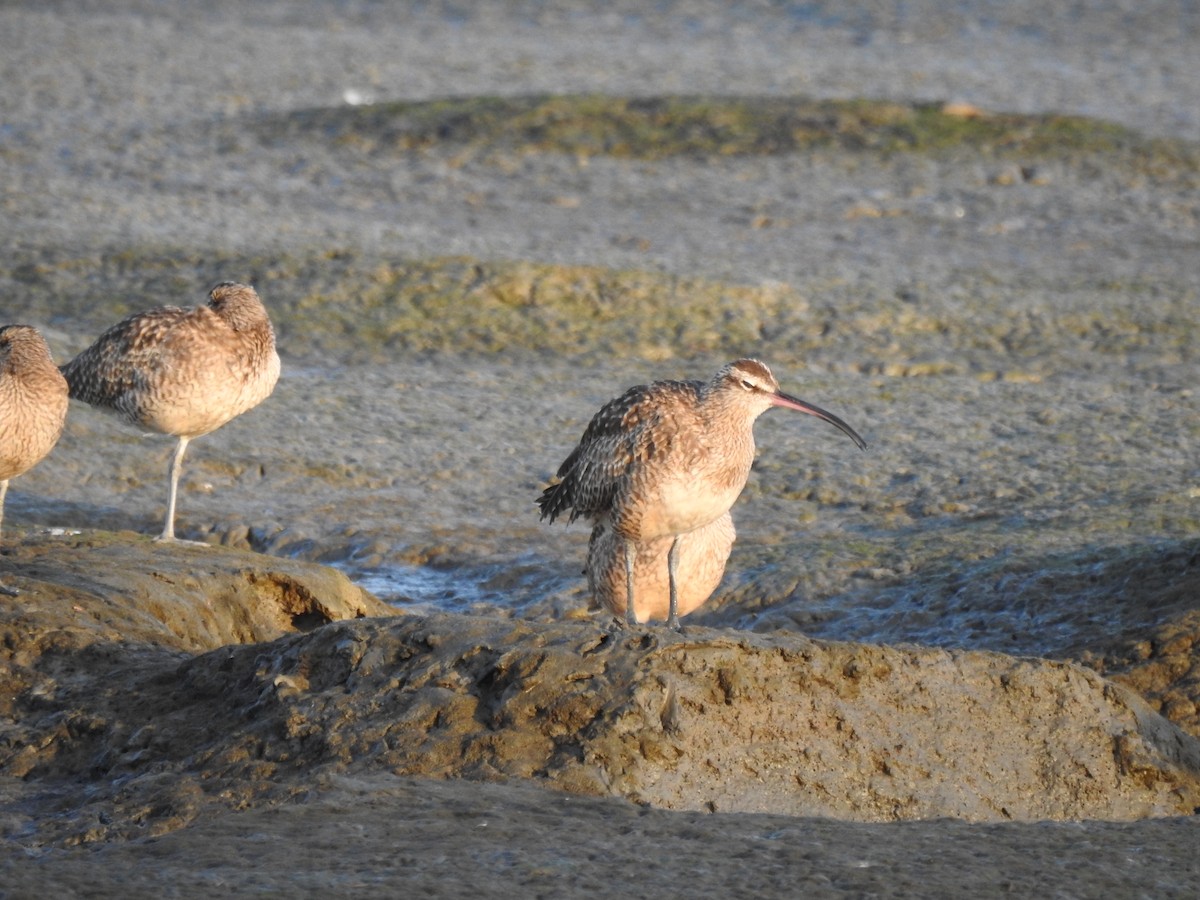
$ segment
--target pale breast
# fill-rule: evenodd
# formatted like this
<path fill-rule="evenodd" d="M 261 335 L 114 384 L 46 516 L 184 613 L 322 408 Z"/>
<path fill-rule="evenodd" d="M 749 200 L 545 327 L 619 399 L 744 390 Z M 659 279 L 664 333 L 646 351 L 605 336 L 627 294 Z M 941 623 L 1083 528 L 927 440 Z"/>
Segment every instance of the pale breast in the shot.
<path fill-rule="evenodd" d="M 273 349 L 258 365 L 231 365 L 229 359 L 216 356 L 202 361 L 193 357 L 189 366 L 181 366 L 146 374 L 141 385 L 128 392 L 114 404 L 125 419 L 138 426 L 162 433 L 194 437 L 209 433 L 256 406 L 272 393 L 280 373 L 279 358 Z"/>
<path fill-rule="evenodd" d="M 641 539 L 646 540 L 689 532 L 712 522 L 728 512 L 741 492 L 743 484 L 732 483 L 715 483 L 695 478 L 683 477 L 664 480 L 657 485 L 656 495 L 640 518 L 639 533 Z"/>
<path fill-rule="evenodd" d="M 66 382 L 47 357 L 46 364 L 33 371 L 23 372 L 20 377 L 5 377 L 0 380 L 0 480 L 5 480 L 21 474 L 34 466 L 53 449 L 63 430 L 68 403 Z"/>
<path fill-rule="evenodd" d="M 4 416 L 0 424 L 0 480 L 5 480 L 21 474 L 33 467 L 53 449 L 61 435 L 65 418 L 66 404 L 65 395 L 60 403 L 56 400 L 48 404 L 26 407 L 19 422 Z"/>
<path fill-rule="evenodd" d="M 686 439 L 670 444 L 670 453 L 654 459 L 628 479 L 614 514 L 616 529 L 627 536 L 646 541 L 693 530 L 709 523 L 726 513 L 738 498 L 747 480 L 754 453 L 753 440 L 718 445 L 702 432 L 692 432 Z"/>

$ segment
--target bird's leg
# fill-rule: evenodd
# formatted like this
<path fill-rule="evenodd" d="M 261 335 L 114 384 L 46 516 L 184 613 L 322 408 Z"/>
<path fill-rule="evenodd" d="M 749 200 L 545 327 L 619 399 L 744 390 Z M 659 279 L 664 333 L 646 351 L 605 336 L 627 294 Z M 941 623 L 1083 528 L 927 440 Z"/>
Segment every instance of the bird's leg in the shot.
<path fill-rule="evenodd" d="M 0 481 L 0 527 L 2 527 L 4 502 L 8 488 L 9 482 L 7 478 Z M 0 582 L 0 594 L 11 596 L 17 596 L 19 592 L 14 588 L 12 588 Z"/>
<path fill-rule="evenodd" d="M 624 547 L 626 575 L 627 602 L 625 620 L 627 625 L 635 627 L 638 623 L 634 603 L 634 542 L 628 538 L 624 538 Z"/>
<path fill-rule="evenodd" d="M 181 436 L 175 453 L 169 466 L 169 497 L 165 523 L 163 531 L 156 541 L 161 542 L 175 542 L 174 523 L 178 482 L 184 454 L 188 445 L 189 440 L 188 436 Z"/>
<path fill-rule="evenodd" d="M 669 596 L 669 613 L 667 623 L 668 628 L 678 631 L 680 626 L 678 611 L 677 570 L 679 536 L 676 534 L 668 554 Z"/>

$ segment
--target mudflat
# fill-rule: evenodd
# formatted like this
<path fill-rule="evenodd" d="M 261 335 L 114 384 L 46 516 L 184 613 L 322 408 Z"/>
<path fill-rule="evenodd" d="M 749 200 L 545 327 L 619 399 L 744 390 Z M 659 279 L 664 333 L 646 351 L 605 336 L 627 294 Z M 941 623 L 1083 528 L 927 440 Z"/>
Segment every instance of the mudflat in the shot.
<path fill-rule="evenodd" d="M 253 282 L 273 316 L 285 373 L 269 400 L 188 449 L 176 530 L 211 547 L 157 546 L 171 445 L 73 403 L 59 447 L 8 492 L 0 578 L 21 593 L 1 598 L 0 895 L 207 896 L 215 893 L 733 896 L 1192 895 L 1198 872 L 1200 490 L 1196 457 L 1200 198 L 1200 81 L 1192 73 L 1200 16 L 1160 5 L 1096 3 L 1048 14 L 1040 4 L 792 5 L 509 3 L 466 9 L 448 4 L 104 3 L 6 4 L 0 12 L 3 321 L 37 325 L 63 363 L 122 315 L 159 304 L 196 305 L 217 280 Z M 622 630 L 587 606 L 586 527 L 539 524 L 534 500 L 601 404 L 631 385 L 659 378 L 704 378 L 739 355 L 768 361 L 785 390 L 836 412 L 869 440 L 866 454 L 823 423 L 775 410 L 758 422 L 759 459 L 733 514 L 738 534 L 721 587 L 678 633 Z"/>

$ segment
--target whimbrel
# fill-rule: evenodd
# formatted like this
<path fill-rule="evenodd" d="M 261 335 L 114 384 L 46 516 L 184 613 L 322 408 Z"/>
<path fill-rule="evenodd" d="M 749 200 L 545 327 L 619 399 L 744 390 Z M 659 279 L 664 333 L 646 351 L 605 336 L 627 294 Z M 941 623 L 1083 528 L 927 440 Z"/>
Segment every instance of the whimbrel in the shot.
<path fill-rule="evenodd" d="M 254 287 L 225 281 L 212 288 L 207 305 L 189 309 L 163 306 L 130 316 L 104 332 L 95 343 L 62 368 L 72 397 L 112 413 L 133 427 L 178 437 L 178 444 L 169 467 L 169 497 L 164 528 L 158 541 L 175 541 L 174 522 L 178 484 L 183 457 L 190 440 L 213 431 L 262 402 L 272 392 L 280 374 L 280 362 L 269 317 Z"/>
<path fill-rule="evenodd" d="M 706 602 L 721 581 L 736 534 L 730 513 L 726 512 L 714 521 L 678 536 L 678 565 L 677 615 L 683 617 L 694 611 Z M 619 618 L 626 617 L 627 597 L 627 582 L 624 558 L 625 542 L 614 533 L 607 521 L 596 521 L 589 543 L 586 571 L 593 600 Z M 633 565 L 634 611 L 637 622 L 670 619 L 670 591 L 667 560 L 674 538 L 667 537 L 635 544 Z"/>
<path fill-rule="evenodd" d="M 33 326 L 9 325 L 0 328 L 0 528 L 2 528 L 4 503 L 10 479 L 26 472 L 44 458 L 54 447 L 62 432 L 68 405 L 67 384 L 52 360 L 49 349 L 42 335 Z M 0 585 L 0 593 L 16 593 L 12 589 Z"/>
<path fill-rule="evenodd" d="M 538 501 L 542 518 L 551 520 L 569 510 L 569 522 L 581 516 L 607 525 L 623 540 L 626 577 L 626 622 L 637 624 L 634 595 L 636 545 L 671 538 L 667 560 L 669 591 L 668 627 L 678 628 L 678 537 L 714 521 L 730 509 L 746 483 L 755 453 L 753 422 L 771 406 L 781 406 L 821 418 L 841 429 L 863 450 L 867 444 L 848 424 L 825 410 L 782 392 L 767 365 L 753 359 L 740 359 L 723 366 L 709 381 L 662 381 L 634 387 L 608 403 L 594 416 L 577 446 L 558 469 L 556 482 L 545 489 Z"/>

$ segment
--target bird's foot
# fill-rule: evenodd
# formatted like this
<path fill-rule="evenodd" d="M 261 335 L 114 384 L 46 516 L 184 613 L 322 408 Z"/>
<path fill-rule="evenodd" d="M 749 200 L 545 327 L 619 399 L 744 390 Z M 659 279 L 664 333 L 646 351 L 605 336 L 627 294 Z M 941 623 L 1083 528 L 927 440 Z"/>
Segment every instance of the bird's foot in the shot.
<path fill-rule="evenodd" d="M 210 548 L 211 545 L 201 541 L 197 541 L 178 538 L 173 535 L 161 534 L 153 539 L 155 543 L 189 546 Z"/>
<path fill-rule="evenodd" d="M 606 630 L 614 634 L 629 634 L 639 632 L 645 633 L 653 628 L 652 624 L 648 622 L 639 622 L 635 620 L 631 620 L 623 614 L 618 615 L 614 615 L 606 627 Z"/>
<path fill-rule="evenodd" d="M 639 643 L 642 648 L 648 648 L 658 645 L 658 635 L 661 629 L 658 623 L 648 621 L 631 623 L 624 615 L 614 615 L 604 628 L 604 632 L 614 638 L 620 638 Z"/>
<path fill-rule="evenodd" d="M 628 629 L 628 627 L 623 616 L 614 615 L 611 619 L 606 622 L 602 629 L 606 634 L 617 635 L 625 633 Z"/>

